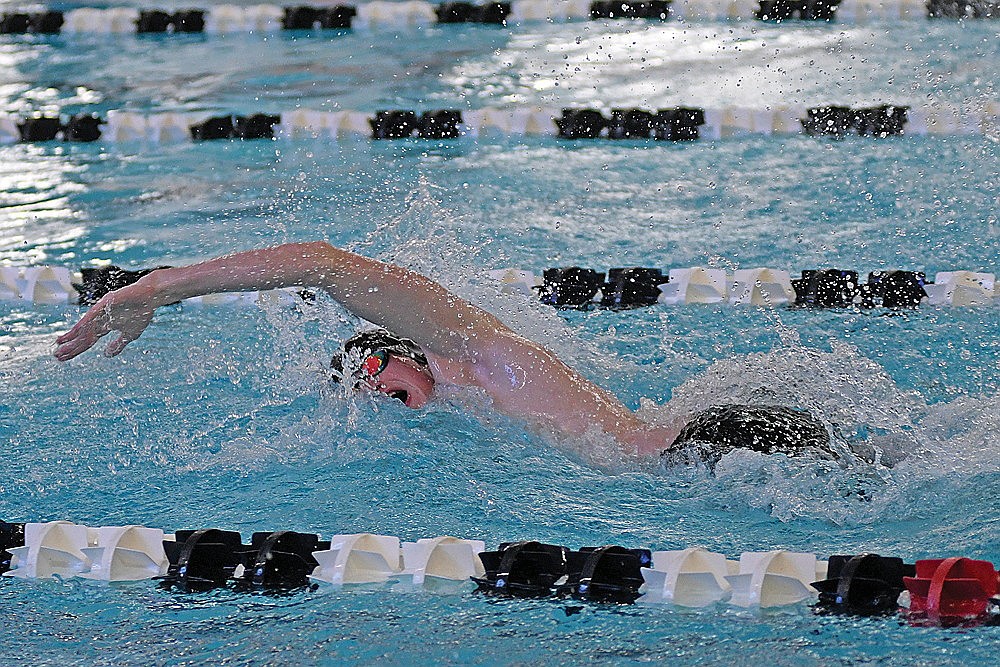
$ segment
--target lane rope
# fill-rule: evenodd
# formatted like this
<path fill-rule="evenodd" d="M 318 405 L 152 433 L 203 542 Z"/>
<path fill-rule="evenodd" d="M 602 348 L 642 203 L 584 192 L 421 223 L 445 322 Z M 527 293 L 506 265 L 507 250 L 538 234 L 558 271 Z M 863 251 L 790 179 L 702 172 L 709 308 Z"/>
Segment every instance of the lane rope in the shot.
<path fill-rule="evenodd" d="M 75 9 L 65 12 L 55 9 L 0 13 L 0 34 L 193 34 L 273 33 L 282 30 L 315 31 L 359 29 L 403 29 L 450 23 L 501 25 L 536 22 L 640 20 L 662 21 L 672 19 L 691 21 L 754 20 L 782 23 L 792 20 L 834 22 L 842 24 L 923 20 L 928 18 L 960 20 L 1000 18 L 1000 3 L 995 0 L 686 0 L 647 0 L 640 3 L 626 0 L 514 0 L 510 2 L 448 2 L 436 4 L 422 1 L 391 2 L 379 1 L 331 6 L 221 5 L 209 8 L 172 11 L 124 7 Z"/>
<path fill-rule="evenodd" d="M 480 594 L 536 598 L 553 596 L 599 603 L 631 604 L 636 602 L 694 608 L 725 604 L 756 609 L 811 603 L 818 610 L 865 616 L 902 614 L 914 625 L 989 625 L 999 618 L 1000 572 L 988 561 L 959 557 L 924 559 L 910 565 L 898 558 L 869 553 L 834 555 L 826 562 L 811 553 L 778 550 L 742 553 L 737 561 L 699 547 L 662 551 L 607 545 L 575 549 L 528 540 L 500 544 L 495 550 L 487 550 L 484 541 L 446 536 L 403 542 L 394 536 L 365 533 L 333 535 L 328 541 L 315 534 L 284 530 L 254 533 L 246 545 L 238 531 L 214 529 L 182 530 L 172 534 L 139 525 L 90 527 L 65 521 L 41 523 L 0 523 L 0 573 L 7 578 L 28 579 L 77 577 L 102 581 L 158 580 L 162 587 L 193 593 L 227 586 L 236 590 L 291 589 L 314 585 L 388 584 L 455 594 L 468 590 L 470 579 Z"/>
<path fill-rule="evenodd" d="M 938 104 L 916 108 L 887 104 L 868 107 L 835 105 L 808 107 L 803 105 L 768 108 L 727 107 L 710 109 L 681 107 L 653 110 L 626 108 L 608 110 L 540 107 L 490 108 L 471 110 L 441 109 L 418 112 L 412 109 L 380 110 L 375 112 L 292 110 L 279 113 L 215 114 L 208 112 L 171 112 L 147 114 L 113 109 L 103 115 L 85 112 L 69 114 L 46 112 L 26 116 L 0 112 L 0 144 L 58 141 L 120 143 L 124 142 L 167 143 L 221 140 L 322 140 L 335 142 L 346 139 L 397 140 L 443 140 L 494 136 L 549 136 L 569 140 L 620 140 L 673 142 L 747 136 L 813 136 L 839 138 L 858 136 L 873 138 L 934 135 L 1000 136 L 1000 101 L 988 101 L 976 107 Z"/>
<path fill-rule="evenodd" d="M 915 308 L 922 305 L 935 306 L 974 307 L 1000 304 L 1000 295 L 994 273 L 964 270 L 938 272 L 931 282 L 923 272 L 900 270 L 873 270 L 862 283 L 857 271 L 833 268 L 801 271 L 801 276 L 793 279 L 789 271 L 762 267 L 731 271 L 707 267 L 671 268 L 665 274 L 661 269 L 648 267 L 618 267 L 602 272 L 582 266 L 548 268 L 540 274 L 520 269 L 499 269 L 486 272 L 504 291 L 522 293 L 558 308 L 603 308 L 619 310 L 660 305 L 725 304 L 730 306 L 840 308 Z M 77 270 L 53 266 L 0 266 L 0 302 L 46 305 L 73 304 L 89 306 L 109 292 L 133 283 L 153 269 L 132 271 L 111 265 Z M 316 297 L 310 290 L 283 289 L 261 292 L 222 293 L 191 298 L 183 302 L 193 306 L 257 306 L 264 299 L 290 305 Z"/>

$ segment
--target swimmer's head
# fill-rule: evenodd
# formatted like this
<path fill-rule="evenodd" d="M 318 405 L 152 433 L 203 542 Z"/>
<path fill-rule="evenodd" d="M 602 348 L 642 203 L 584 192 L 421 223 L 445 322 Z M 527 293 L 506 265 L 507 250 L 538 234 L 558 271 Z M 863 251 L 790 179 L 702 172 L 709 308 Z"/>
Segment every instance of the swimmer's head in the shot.
<path fill-rule="evenodd" d="M 344 342 L 342 352 L 334 356 L 331 362 L 334 381 L 341 381 L 347 373 L 354 388 L 364 388 L 398 399 L 409 407 L 416 408 L 423 406 L 429 399 L 433 391 L 434 381 L 426 356 L 415 342 L 382 329 L 375 329 L 357 333 Z M 345 359 L 359 364 L 355 369 L 345 368 Z"/>

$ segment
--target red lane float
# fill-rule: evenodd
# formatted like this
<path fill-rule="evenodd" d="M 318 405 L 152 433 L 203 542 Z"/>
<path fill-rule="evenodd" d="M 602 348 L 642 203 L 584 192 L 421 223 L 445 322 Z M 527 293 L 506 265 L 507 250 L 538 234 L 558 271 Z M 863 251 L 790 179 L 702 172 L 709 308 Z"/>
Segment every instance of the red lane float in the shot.
<path fill-rule="evenodd" d="M 910 594 L 910 614 L 923 615 L 933 624 L 945 621 L 974 619 L 985 614 L 993 597 L 997 595 L 1000 588 L 1000 575 L 991 562 L 960 557 L 953 557 L 944 559 L 926 559 L 916 561 L 916 577 L 904 577 L 904 583 Z"/>

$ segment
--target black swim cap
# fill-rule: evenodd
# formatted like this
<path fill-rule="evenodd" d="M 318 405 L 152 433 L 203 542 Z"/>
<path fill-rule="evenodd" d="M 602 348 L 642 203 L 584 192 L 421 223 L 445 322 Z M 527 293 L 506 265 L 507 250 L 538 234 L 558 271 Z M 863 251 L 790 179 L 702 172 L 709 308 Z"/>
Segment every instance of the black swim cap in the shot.
<path fill-rule="evenodd" d="M 357 333 L 344 342 L 342 351 L 333 356 L 330 366 L 333 371 L 332 380 L 339 383 L 344 375 L 344 359 L 348 356 L 355 356 L 361 360 L 380 350 L 384 350 L 390 354 L 410 359 L 425 367 L 429 366 L 428 360 L 422 350 L 414 341 L 397 335 L 385 329 L 372 329 Z"/>

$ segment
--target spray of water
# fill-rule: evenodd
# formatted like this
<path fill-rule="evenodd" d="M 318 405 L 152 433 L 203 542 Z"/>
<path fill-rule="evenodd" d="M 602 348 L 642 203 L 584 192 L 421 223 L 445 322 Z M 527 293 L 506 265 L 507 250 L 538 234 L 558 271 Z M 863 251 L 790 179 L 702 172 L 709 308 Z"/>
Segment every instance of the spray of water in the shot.
<path fill-rule="evenodd" d="M 918 393 L 900 388 L 883 368 L 850 345 L 834 341 L 829 352 L 804 347 L 775 312 L 773 325 L 781 331 L 781 345 L 773 350 L 715 362 L 674 389 L 672 401 L 663 406 L 643 399 L 640 414 L 652 423 L 674 422 L 716 403 L 740 403 L 790 406 L 810 411 L 826 425 L 843 456 L 836 462 L 734 450 L 710 472 L 703 469 L 658 469 L 652 461 L 638 464 L 623 459 L 615 442 L 597 430 L 568 441 L 536 424 L 527 429 L 542 440 L 520 452 L 553 443 L 579 462 L 614 473 L 659 475 L 667 484 L 697 484 L 708 497 L 764 509 L 782 521 L 805 517 L 841 523 L 873 522 L 900 515 L 900 506 L 919 508 L 928 489 L 953 479 L 956 484 L 975 474 L 997 471 L 996 458 L 982 453 L 999 431 L 996 400 L 965 399 L 930 407 Z M 456 430 L 483 440 L 524 428 L 492 412 L 485 397 L 474 391 L 460 391 L 439 399 L 429 410 L 414 412 L 324 381 L 331 351 L 361 324 L 321 296 L 294 309 L 265 302 L 262 309 L 275 332 L 271 360 L 273 393 L 287 404 L 305 397 L 320 397 L 305 416 L 281 416 L 277 434 L 264 445 L 253 437 L 233 439 L 211 458 L 237 465 L 300 456 L 304 446 L 310 455 L 347 462 L 381 457 L 411 441 L 398 438 L 404 431 L 453 443 Z M 585 370 L 601 368 L 603 373 L 627 372 L 627 363 L 582 342 L 558 314 L 523 295 L 503 293 L 484 275 L 487 268 L 503 267 L 504 257 L 494 248 L 477 247 L 461 240 L 463 217 L 441 206 L 430 184 L 422 180 L 408 199 L 405 213 L 375 228 L 354 249 L 420 271 L 464 297 L 492 311 L 515 330 L 555 350 L 564 360 Z"/>

